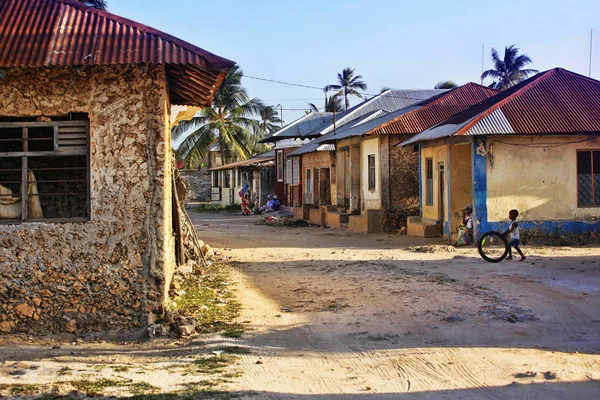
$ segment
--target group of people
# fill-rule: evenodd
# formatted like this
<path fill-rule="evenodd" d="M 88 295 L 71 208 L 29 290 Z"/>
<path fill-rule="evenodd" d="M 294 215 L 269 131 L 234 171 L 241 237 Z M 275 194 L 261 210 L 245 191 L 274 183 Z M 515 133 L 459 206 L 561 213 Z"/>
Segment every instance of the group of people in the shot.
<path fill-rule="evenodd" d="M 501 235 L 508 239 L 509 249 L 509 254 L 506 260 L 512 260 L 512 250 L 513 246 L 521 257 L 520 261 L 524 261 L 526 257 L 520 248 L 520 236 L 519 225 L 517 221 L 517 218 L 519 214 L 518 210 L 513 209 L 509 211 L 509 223 L 506 231 Z M 463 211 L 462 226 L 458 233 L 457 246 L 469 245 L 473 243 L 473 209 L 472 205 L 467 205 Z"/>
<path fill-rule="evenodd" d="M 241 209 L 243 215 L 250 215 L 252 212 L 250 207 L 251 205 L 251 193 L 249 188 L 249 184 L 244 184 L 242 188 L 239 193 L 241 200 Z M 278 211 L 281 205 L 280 201 L 278 200 L 278 196 L 269 194 L 267 198 L 267 202 L 265 205 L 258 207 L 255 211 L 256 214 L 260 214 L 264 212 L 271 212 Z"/>

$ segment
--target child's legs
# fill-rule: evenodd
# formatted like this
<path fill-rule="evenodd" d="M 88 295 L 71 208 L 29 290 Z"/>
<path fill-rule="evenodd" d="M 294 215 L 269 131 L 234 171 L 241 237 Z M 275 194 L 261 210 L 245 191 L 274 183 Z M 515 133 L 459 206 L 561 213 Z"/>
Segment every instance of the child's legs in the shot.
<path fill-rule="evenodd" d="M 511 254 L 510 248 L 512 247 L 516 248 L 515 249 L 521 257 L 524 257 L 524 255 L 519 246 L 519 240 L 517 239 L 512 239 L 509 246 L 509 257 Z"/>

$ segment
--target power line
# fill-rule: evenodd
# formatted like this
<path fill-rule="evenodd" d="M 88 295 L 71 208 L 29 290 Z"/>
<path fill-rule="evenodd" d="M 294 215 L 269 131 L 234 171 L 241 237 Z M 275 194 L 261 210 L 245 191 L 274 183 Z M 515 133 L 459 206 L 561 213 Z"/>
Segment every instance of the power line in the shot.
<path fill-rule="evenodd" d="M 306 85 L 287 82 L 274 80 L 246 75 L 243 76 L 247 78 L 253 79 L 275 83 L 293 86 L 321 90 L 319 91 L 323 91 L 323 87 L 319 87 Z"/>

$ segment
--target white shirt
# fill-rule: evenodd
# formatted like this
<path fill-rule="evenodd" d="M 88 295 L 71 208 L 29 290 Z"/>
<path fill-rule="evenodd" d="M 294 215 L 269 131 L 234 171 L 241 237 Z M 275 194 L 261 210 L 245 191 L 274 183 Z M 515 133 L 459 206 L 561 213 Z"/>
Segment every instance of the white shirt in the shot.
<path fill-rule="evenodd" d="M 514 240 L 514 239 L 519 240 L 520 238 L 519 227 L 516 219 L 509 224 L 509 231 L 512 229 L 510 228 L 514 229 L 510 233 L 511 239 Z M 516 226 L 513 227 L 513 223 L 514 224 L 517 223 Z"/>

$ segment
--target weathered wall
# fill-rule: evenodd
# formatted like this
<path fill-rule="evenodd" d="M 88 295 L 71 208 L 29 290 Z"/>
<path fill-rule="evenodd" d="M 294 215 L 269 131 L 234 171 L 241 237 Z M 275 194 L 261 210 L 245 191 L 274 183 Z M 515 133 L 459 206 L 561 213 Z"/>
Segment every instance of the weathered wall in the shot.
<path fill-rule="evenodd" d="M 369 137 L 361 142 L 361 151 L 360 155 L 361 159 L 361 164 L 360 168 L 361 176 L 361 191 L 363 207 L 360 208 L 363 210 L 372 210 L 381 209 L 381 194 L 382 190 L 381 185 L 381 168 L 380 145 L 380 141 L 378 136 L 373 135 Z M 369 180 L 368 157 L 370 155 L 375 155 L 375 189 L 369 189 Z"/>
<path fill-rule="evenodd" d="M 314 175 L 314 169 L 329 168 L 330 178 L 330 194 L 332 203 L 334 203 L 337 195 L 335 157 L 335 152 L 324 151 L 322 152 L 316 152 L 303 154 L 301 158 L 302 171 L 301 172 L 301 181 L 306 183 L 306 170 L 311 169 Z M 307 192 L 306 184 L 302 185 L 303 194 Z M 318 200 L 318 190 L 315 194 L 315 200 Z M 316 190 L 313 186 L 312 191 Z"/>
<path fill-rule="evenodd" d="M 421 154 L 421 165 L 422 189 L 422 216 L 429 219 L 440 220 L 439 199 L 440 194 L 439 189 L 440 185 L 439 178 L 438 164 L 443 163 L 447 166 L 447 153 L 448 149 L 446 145 L 441 145 L 433 147 L 422 147 Z M 428 206 L 426 200 L 426 192 L 427 188 L 426 181 L 426 158 L 433 158 L 433 205 Z M 447 211 L 448 197 L 446 192 L 445 197 L 443 215 L 447 215 Z"/>
<path fill-rule="evenodd" d="M 0 115 L 19 117 L 66 115 L 70 112 L 88 112 L 90 124 L 91 214 L 89 222 L 60 224 L 30 223 L 19 225 L 0 225 L 0 330 L 16 332 L 80 332 L 118 328 L 132 328 L 146 323 L 147 314 L 161 311 L 175 264 L 171 217 L 171 158 L 167 91 L 164 66 L 102 66 L 77 68 L 17 68 L 8 70 L 7 76 L 0 81 Z"/>
<path fill-rule="evenodd" d="M 196 170 L 180 170 L 179 173 L 182 178 L 189 186 L 189 199 L 204 202 L 211 202 L 211 181 L 212 177 L 211 172 L 208 172 Z"/>
<path fill-rule="evenodd" d="M 418 154 L 411 146 L 403 148 L 393 146 L 407 139 L 411 135 L 380 135 L 381 162 L 382 166 L 381 174 L 382 186 L 382 207 L 385 211 L 383 224 L 385 230 L 396 230 L 406 225 L 407 217 L 419 214 L 419 191 Z"/>
<path fill-rule="evenodd" d="M 360 144 L 362 141 L 362 137 L 355 137 L 341 140 L 336 143 L 336 192 L 337 204 L 341 207 L 344 203 L 344 198 L 348 196 L 349 209 L 355 211 L 360 209 Z M 348 148 L 348 153 L 341 150 L 345 148 Z M 343 157 L 347 153 L 348 157 Z"/>
<path fill-rule="evenodd" d="M 472 143 L 462 143 L 458 144 L 450 145 L 450 164 L 449 168 L 450 180 L 450 211 L 451 221 L 450 233 L 456 232 L 458 225 L 462 223 L 462 210 L 468 205 L 473 203 L 473 194 L 472 190 L 473 186 L 472 171 Z"/>
<path fill-rule="evenodd" d="M 545 136 L 542 141 L 539 137 L 502 137 L 500 141 L 488 138 L 487 171 L 487 203 L 488 221 L 506 221 L 509 209 L 518 209 L 522 220 L 574 220 L 600 216 L 600 207 L 577 208 L 577 169 L 576 150 L 600 150 L 600 138 L 581 142 L 586 137 L 553 137 Z M 573 143 L 560 146 L 552 146 L 553 143 Z M 549 145 L 540 147 L 540 142 Z M 534 145 L 538 147 L 528 147 Z"/>

